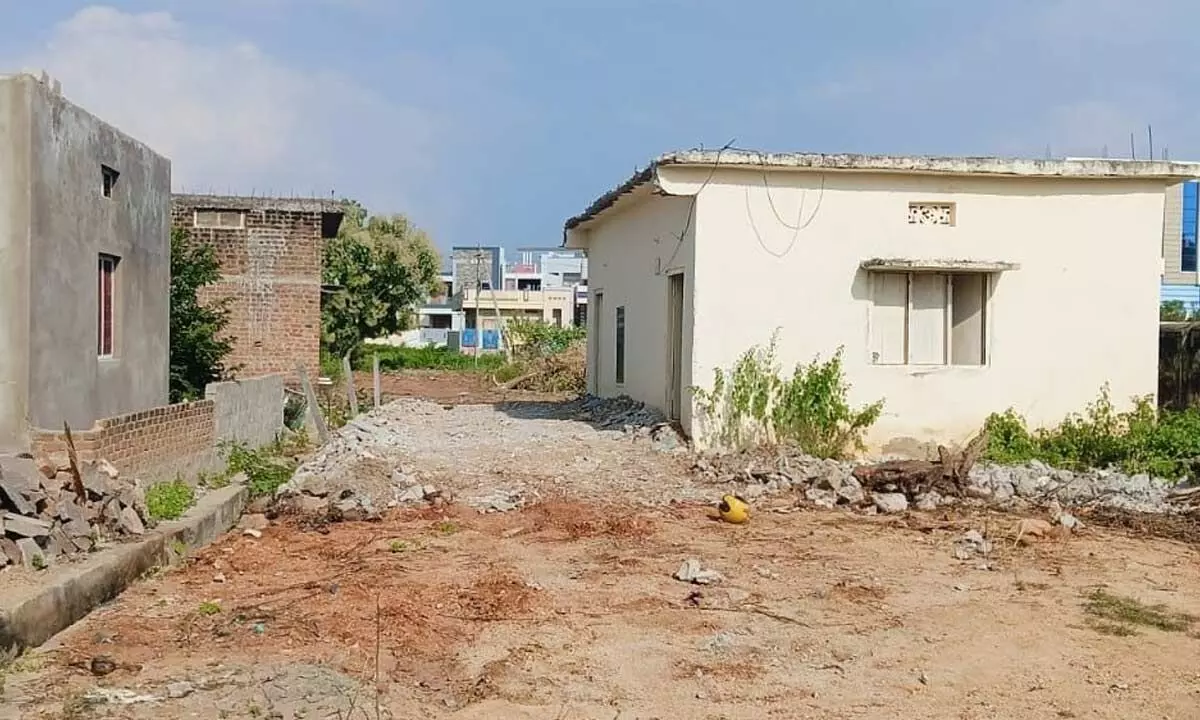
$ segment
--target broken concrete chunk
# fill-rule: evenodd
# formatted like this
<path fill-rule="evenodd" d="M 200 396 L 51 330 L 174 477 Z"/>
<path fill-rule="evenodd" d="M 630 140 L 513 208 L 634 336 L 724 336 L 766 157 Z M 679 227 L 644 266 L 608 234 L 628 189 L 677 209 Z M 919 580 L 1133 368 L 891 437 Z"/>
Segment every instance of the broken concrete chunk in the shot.
<path fill-rule="evenodd" d="M 881 513 L 899 513 L 908 510 L 908 501 L 905 495 L 901 493 L 875 493 L 872 498 L 875 506 Z"/>
<path fill-rule="evenodd" d="M 40 485 L 35 478 L 31 486 L 29 478 L 7 474 L 0 477 L 0 505 L 7 505 L 23 515 L 37 515 L 36 503 L 41 491 Z"/>
<path fill-rule="evenodd" d="M 48 536 L 52 526 L 50 522 L 12 513 L 5 513 L 5 528 L 8 533 L 17 535 L 27 538 L 40 538 Z"/>
<path fill-rule="evenodd" d="M 674 575 L 675 579 L 685 582 L 704 585 L 714 584 L 719 582 L 725 578 L 720 572 L 712 569 L 703 569 L 699 560 L 694 558 L 686 559 Z"/>
<path fill-rule="evenodd" d="M 81 522 L 86 524 L 87 520 L 84 507 L 79 504 L 77 500 L 77 496 L 72 492 L 64 492 L 57 505 L 57 517 L 65 523 L 74 522 Z"/>
<path fill-rule="evenodd" d="M 20 554 L 20 563 L 29 569 L 44 569 L 49 563 L 45 553 L 35 540 L 28 538 L 23 538 L 15 541 Z"/>
<path fill-rule="evenodd" d="M 270 524 L 265 514 L 248 513 L 242 516 L 237 526 L 244 530 L 253 530 L 260 531 L 266 529 Z"/>
<path fill-rule="evenodd" d="M 8 538 L 0 536 L 0 554 L 10 563 L 14 565 L 19 565 L 22 561 L 22 554 L 16 542 Z"/>
<path fill-rule="evenodd" d="M 108 494 L 108 477 L 100 472 L 97 468 L 95 464 L 89 463 L 79 468 L 83 485 L 88 494 L 94 499 L 100 499 L 104 497 Z"/>
<path fill-rule="evenodd" d="M 131 507 L 126 507 L 119 512 L 117 519 L 119 527 L 126 533 L 139 536 L 145 534 L 145 527 L 137 512 Z"/>
<path fill-rule="evenodd" d="M 100 459 L 95 464 L 95 469 L 107 478 L 114 481 L 120 477 L 120 472 L 113 464 L 106 459 Z"/>

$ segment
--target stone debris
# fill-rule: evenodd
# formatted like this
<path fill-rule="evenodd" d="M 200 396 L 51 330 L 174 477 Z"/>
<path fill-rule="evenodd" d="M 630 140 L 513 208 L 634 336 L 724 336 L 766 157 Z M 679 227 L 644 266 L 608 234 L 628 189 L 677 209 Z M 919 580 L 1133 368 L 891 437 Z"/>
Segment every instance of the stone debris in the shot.
<path fill-rule="evenodd" d="M 10 564 L 38 568 L 46 567 L 60 557 L 93 551 L 99 542 L 145 535 L 148 522 L 143 488 L 137 479 L 125 479 L 113 465 L 105 460 L 79 463 L 80 481 L 77 485 L 65 454 L 33 458 L 26 456 L 0 456 L 0 568 Z M 82 486 L 83 498 L 76 492 Z"/>
<path fill-rule="evenodd" d="M 986 556 L 992 551 L 992 543 L 988 540 L 977 530 L 969 530 L 955 543 L 953 554 L 955 558 L 963 561 L 972 560 L 981 556 Z"/>
<path fill-rule="evenodd" d="M 703 569 L 699 560 L 694 558 L 689 558 L 683 562 L 674 575 L 675 579 L 684 582 L 702 585 L 708 585 L 717 583 L 723 580 L 724 576 L 718 571 L 711 569 Z"/>
<path fill-rule="evenodd" d="M 881 513 L 890 514 L 905 512 L 908 508 L 908 498 L 902 493 L 875 493 L 872 497 L 875 506 Z"/>

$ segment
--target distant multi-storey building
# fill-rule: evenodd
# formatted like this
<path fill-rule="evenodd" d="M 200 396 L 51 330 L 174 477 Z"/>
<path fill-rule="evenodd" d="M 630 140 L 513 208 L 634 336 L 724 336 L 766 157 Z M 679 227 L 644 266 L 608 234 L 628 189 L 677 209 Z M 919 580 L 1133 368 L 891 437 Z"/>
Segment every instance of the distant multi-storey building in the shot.
<path fill-rule="evenodd" d="M 497 246 L 452 247 L 449 270 L 441 276 L 445 292 L 433 296 L 418 310 L 422 342 L 457 344 L 464 349 L 479 347 L 489 349 L 498 348 L 504 320 L 516 318 L 532 318 L 559 325 L 586 323 L 587 263 L 582 253 L 558 248 L 524 248 L 517 250 L 519 260 L 507 263 L 504 249 Z"/>
<path fill-rule="evenodd" d="M 1200 210 L 1200 181 L 1188 180 L 1168 187 L 1166 191 L 1163 230 L 1163 270 L 1161 299 L 1165 302 L 1173 301 L 1180 302 L 1188 312 L 1200 311 L 1200 274 L 1197 261 L 1197 233 Z"/>

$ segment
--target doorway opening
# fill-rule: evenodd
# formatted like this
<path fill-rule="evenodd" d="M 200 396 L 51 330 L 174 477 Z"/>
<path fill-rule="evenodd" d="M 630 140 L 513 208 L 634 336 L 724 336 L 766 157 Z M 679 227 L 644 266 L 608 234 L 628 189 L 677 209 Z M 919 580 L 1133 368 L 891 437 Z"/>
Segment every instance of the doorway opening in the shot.
<path fill-rule="evenodd" d="M 681 419 L 683 396 L 683 322 L 684 274 L 678 273 L 668 276 L 668 314 L 669 324 L 668 331 L 669 353 L 668 384 L 668 416 L 670 420 L 677 421 Z"/>

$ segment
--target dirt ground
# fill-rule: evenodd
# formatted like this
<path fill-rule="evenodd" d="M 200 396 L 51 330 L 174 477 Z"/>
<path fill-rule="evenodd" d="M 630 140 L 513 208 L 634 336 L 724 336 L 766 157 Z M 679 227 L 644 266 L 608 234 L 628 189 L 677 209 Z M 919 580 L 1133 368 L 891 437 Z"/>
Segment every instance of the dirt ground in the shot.
<path fill-rule="evenodd" d="M 629 438 L 542 414 L 437 405 L 414 415 L 401 439 L 411 471 L 437 475 L 455 452 L 473 469 L 462 480 L 472 487 L 489 475 L 539 489 L 536 503 L 512 512 L 480 514 L 460 504 L 392 512 L 381 522 L 302 527 L 283 520 L 258 537 L 234 532 L 171 570 L 148 577 L 41 649 L 18 660 L 5 675 L 0 720 L 31 718 L 352 718 L 571 719 L 696 718 L 1030 718 L 1192 718 L 1200 702 L 1200 613 L 1200 555 L 1192 545 L 1092 527 L 1072 535 L 1017 544 L 1013 517 L 979 511 L 868 517 L 844 511 L 799 510 L 787 494 L 756 502 L 750 523 L 738 527 L 711 520 L 711 507 L 693 502 L 644 508 L 628 489 L 685 483 L 686 458 L 653 451 Z M 394 392 L 420 392 L 451 405 L 467 382 L 435 376 L 394 380 Z M 1148 604 L 1117 608 L 1138 622 L 1113 622 L 1096 614 L 1096 590 Z M 673 578 L 685 559 L 724 575 L 717 584 L 700 586 Z M 987 553 L 957 560 L 956 542 L 971 529 L 993 541 Z M 565 467 L 577 457 L 558 483 L 548 466 Z M 483 458 L 489 443 L 506 449 Z"/>
<path fill-rule="evenodd" d="M 454 509 L 399 512 L 382 523 L 342 524 L 319 533 L 272 525 L 260 539 L 233 534 L 190 560 L 186 566 L 145 581 L 70 630 L 8 679 L 8 703 L 28 718 L 345 717 L 375 717 L 377 667 L 381 717 L 483 718 L 1187 718 L 1200 703 L 1200 636 L 1146 628 L 1129 637 L 1102 632 L 1083 608 L 1094 588 L 1200 615 L 1200 564 L 1193 548 L 1165 541 L 1145 541 L 1101 531 L 1014 548 L 1001 539 L 1004 517 L 869 519 L 836 512 L 761 513 L 746 527 L 713 522 L 703 506 L 630 514 L 627 508 L 552 502 L 511 513 L 485 515 Z M 952 544 L 965 528 L 987 529 L 998 536 L 989 571 L 952 557 Z M 671 576 L 691 556 L 726 575 L 724 582 L 708 587 L 684 584 Z M 99 687 L 164 698 L 121 706 L 84 702 Z M 112 657 L 117 670 L 98 680 L 86 667 L 96 655 Z M 169 699 L 172 683 L 189 683 L 186 696 Z"/>

